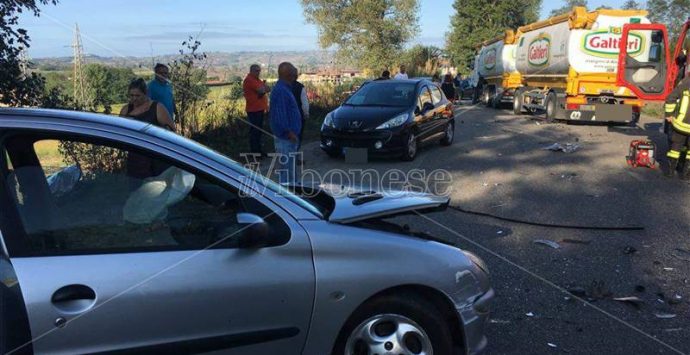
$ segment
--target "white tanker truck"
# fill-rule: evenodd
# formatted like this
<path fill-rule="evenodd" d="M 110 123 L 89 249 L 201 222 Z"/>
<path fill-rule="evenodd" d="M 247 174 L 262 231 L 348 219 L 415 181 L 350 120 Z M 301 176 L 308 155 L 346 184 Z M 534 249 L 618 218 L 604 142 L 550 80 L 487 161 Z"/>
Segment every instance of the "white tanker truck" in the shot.
<path fill-rule="evenodd" d="M 512 30 L 507 30 L 503 36 L 484 42 L 477 47 L 479 48 L 474 70 L 478 78 L 477 89 L 481 90 L 480 95 L 481 102 L 486 105 L 496 108 L 502 104 L 507 103 L 512 103 L 515 90 L 521 86 L 520 74 L 516 71 L 516 54 L 515 35 Z"/>
<path fill-rule="evenodd" d="M 516 32 L 516 57 L 515 64 L 522 86 L 516 90 L 513 101 L 514 113 L 519 114 L 525 110 L 529 112 L 545 112 L 548 122 L 556 119 L 615 122 L 636 122 L 644 102 L 631 89 L 617 80 L 622 29 L 625 24 L 649 24 L 646 11 L 636 10 L 600 10 L 589 12 L 583 7 L 575 7 L 573 12 L 521 27 Z M 650 62 L 650 49 L 656 54 L 665 42 L 651 31 L 630 31 L 627 40 L 626 49 L 629 56 L 643 63 Z"/>

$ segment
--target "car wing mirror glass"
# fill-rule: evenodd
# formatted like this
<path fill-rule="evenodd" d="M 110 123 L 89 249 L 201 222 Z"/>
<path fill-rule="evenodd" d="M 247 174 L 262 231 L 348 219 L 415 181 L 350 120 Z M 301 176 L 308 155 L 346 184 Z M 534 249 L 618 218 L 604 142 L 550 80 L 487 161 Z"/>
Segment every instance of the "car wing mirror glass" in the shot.
<path fill-rule="evenodd" d="M 416 116 L 421 115 L 421 111 L 419 107 L 420 106 L 416 106 L 414 110 L 415 117 Z"/>
<path fill-rule="evenodd" d="M 428 102 L 427 102 L 425 103 L 424 103 L 422 112 L 425 113 L 429 111 L 434 109 L 434 105 L 432 103 Z"/>

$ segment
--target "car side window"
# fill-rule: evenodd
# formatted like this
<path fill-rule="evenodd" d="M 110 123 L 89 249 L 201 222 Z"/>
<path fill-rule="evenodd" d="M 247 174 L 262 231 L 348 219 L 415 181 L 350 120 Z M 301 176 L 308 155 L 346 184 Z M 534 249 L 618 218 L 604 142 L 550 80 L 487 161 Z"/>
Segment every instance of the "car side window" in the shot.
<path fill-rule="evenodd" d="M 424 105 L 428 103 L 433 105 L 433 100 L 430 92 L 427 86 L 424 86 L 421 90 L 420 94 L 419 95 L 419 102 L 418 107 L 421 113 L 422 110 L 423 112 Z"/>
<path fill-rule="evenodd" d="M 3 144 L 15 169 L 6 179 L 23 227 L 23 250 L 10 250 L 10 253 L 39 256 L 70 254 L 182 250 L 197 250 L 207 248 L 230 248 L 238 246 L 238 238 L 234 238 L 242 228 L 237 219 L 238 213 L 252 213 L 264 218 L 275 234 L 275 245 L 285 244 L 290 237 L 288 225 L 264 205 L 254 199 L 241 195 L 236 189 L 147 152 L 100 142 L 56 138 L 49 139 L 23 135 L 8 137 Z"/>
<path fill-rule="evenodd" d="M 440 89 L 436 86 L 435 86 L 431 88 L 431 93 L 433 100 L 433 104 L 436 106 L 442 101 L 443 97 L 443 95 Z"/>

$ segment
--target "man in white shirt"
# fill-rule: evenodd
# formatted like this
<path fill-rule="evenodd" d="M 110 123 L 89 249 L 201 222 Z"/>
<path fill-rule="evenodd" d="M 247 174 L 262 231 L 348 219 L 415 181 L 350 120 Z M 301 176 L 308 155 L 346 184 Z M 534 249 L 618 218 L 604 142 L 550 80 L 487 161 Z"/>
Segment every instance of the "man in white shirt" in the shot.
<path fill-rule="evenodd" d="M 399 80 L 404 79 L 408 79 L 408 74 L 406 73 L 406 69 L 405 65 L 401 65 L 400 68 L 400 72 L 395 75 L 394 79 Z"/>

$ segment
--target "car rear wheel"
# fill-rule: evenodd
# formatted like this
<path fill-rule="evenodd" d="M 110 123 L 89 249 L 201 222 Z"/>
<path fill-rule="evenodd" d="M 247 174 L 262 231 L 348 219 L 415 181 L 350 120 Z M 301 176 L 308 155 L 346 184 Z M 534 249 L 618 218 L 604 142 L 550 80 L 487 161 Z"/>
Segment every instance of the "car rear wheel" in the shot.
<path fill-rule="evenodd" d="M 402 160 L 407 161 L 411 161 L 415 159 L 417 152 L 418 148 L 418 144 L 417 139 L 414 133 L 410 132 L 406 140 L 406 145 L 402 156 Z"/>
<path fill-rule="evenodd" d="M 444 137 L 440 140 L 441 145 L 446 146 L 447 146 L 451 145 L 454 139 L 454 121 L 449 121 L 446 127 Z"/>
<path fill-rule="evenodd" d="M 337 339 L 333 354 L 344 355 L 391 354 L 453 354 L 453 337 L 448 322 L 432 303 L 409 295 L 401 296 L 396 295 L 377 298 L 361 306 L 348 320 Z"/>

